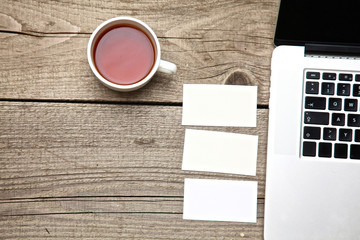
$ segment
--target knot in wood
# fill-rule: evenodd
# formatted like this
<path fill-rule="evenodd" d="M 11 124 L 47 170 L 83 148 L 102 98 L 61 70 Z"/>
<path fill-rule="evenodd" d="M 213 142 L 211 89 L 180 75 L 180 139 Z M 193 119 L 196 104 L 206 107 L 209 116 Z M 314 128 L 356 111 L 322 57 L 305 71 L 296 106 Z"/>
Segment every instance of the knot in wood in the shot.
<path fill-rule="evenodd" d="M 239 71 L 235 71 L 229 75 L 225 81 L 225 85 L 251 85 L 251 82 L 249 77 L 246 73 Z"/>

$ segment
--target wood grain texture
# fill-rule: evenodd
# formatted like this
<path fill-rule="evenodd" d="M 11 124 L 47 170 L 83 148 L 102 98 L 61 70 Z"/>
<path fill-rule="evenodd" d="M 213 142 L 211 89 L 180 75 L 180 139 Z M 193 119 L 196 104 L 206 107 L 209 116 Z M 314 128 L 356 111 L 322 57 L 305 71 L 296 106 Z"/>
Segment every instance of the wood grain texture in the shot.
<path fill-rule="evenodd" d="M 146 1 L 110 0 L 95 1 L 77 0 L 40 1 L 30 0 L 1 0 L 0 8 L 0 239 L 257 239 L 263 239 L 267 130 L 270 66 L 274 32 L 279 0 L 256 1 L 252 0 L 203 0 L 199 1 L 163 0 Z M 149 84 L 142 89 L 129 93 L 118 93 L 104 87 L 93 76 L 86 59 L 86 46 L 91 33 L 103 20 L 122 15 L 136 17 L 150 25 L 158 36 L 162 49 L 162 59 L 177 63 L 178 71 L 175 75 L 157 74 Z M 258 128 L 181 127 L 183 83 L 258 85 L 258 104 L 265 107 L 258 109 Z M 182 220 L 184 178 L 197 178 L 259 181 L 257 224 Z M 181 170 L 184 134 L 186 128 L 193 128 L 259 135 L 259 146 L 256 176 L 185 171 Z"/>
<path fill-rule="evenodd" d="M 0 237 L 19 239 L 36 239 L 48 237 L 59 239 L 120 239 L 262 239 L 264 198 L 267 121 L 268 109 L 258 109 L 258 128 L 218 128 L 214 127 L 196 128 L 259 135 L 259 148 L 256 177 L 249 176 L 200 172 L 182 171 L 181 167 L 185 127 L 181 125 L 182 107 L 172 106 L 149 106 L 145 105 L 50 103 L 28 102 L 10 102 L 2 101 L 0 105 Z M 258 199 L 258 220 L 257 224 L 203 222 L 182 220 L 183 189 L 184 178 L 197 178 L 243 180 L 259 180 Z"/>
<path fill-rule="evenodd" d="M 0 216 L 0 228 L 4 230 L 1 232 L 4 239 L 43 239 L 47 238 L 56 239 L 147 239 L 204 239 L 208 240 L 223 239 L 235 239 L 258 240 L 263 239 L 262 235 L 263 219 L 258 219 L 258 222 L 249 224 L 241 223 L 197 221 L 184 221 L 181 214 L 145 214 L 147 213 L 121 214 L 116 213 L 108 214 L 99 214 L 89 213 L 87 214 L 69 214 L 22 216 L 7 217 L 5 218 Z M 16 225 L 16 231 L 13 230 Z"/>
<path fill-rule="evenodd" d="M 270 61 L 273 45 L 272 41 L 279 0 L 257 1 L 246 0 L 188 1 L 67 1 L 21 1 L 3 0 L 0 9 L 0 99 L 33 99 L 85 101 L 136 102 L 151 102 L 182 103 L 182 84 L 187 83 L 201 83 L 255 85 L 259 86 L 258 103 L 267 106 L 269 95 Z M 141 90 L 130 93 L 117 93 L 104 87 L 96 80 L 87 64 L 86 53 L 87 42 L 91 32 L 104 20 L 121 15 L 126 15 L 138 18 L 149 24 L 159 37 L 162 48 L 162 58 L 177 63 L 178 71 L 175 75 L 157 74 L 151 82 Z"/>

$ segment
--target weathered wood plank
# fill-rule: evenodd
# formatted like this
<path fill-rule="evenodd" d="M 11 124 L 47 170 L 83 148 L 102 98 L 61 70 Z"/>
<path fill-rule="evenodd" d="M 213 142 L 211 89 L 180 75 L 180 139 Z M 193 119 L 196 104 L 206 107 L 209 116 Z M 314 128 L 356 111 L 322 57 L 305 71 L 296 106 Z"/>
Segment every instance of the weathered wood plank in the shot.
<path fill-rule="evenodd" d="M 254 32 L 253 36 L 260 38 L 266 36 L 267 27 L 274 24 L 271 20 L 275 20 L 278 6 L 280 1 L 276 0 L 257 1 L 251 0 L 212 0 L 192 1 L 188 0 L 184 1 L 177 0 L 173 1 L 163 0 L 145 1 L 147 0 L 133 1 L 120 1 L 106 0 L 98 2 L 75 0 L 41 1 L 13 0 L 3 0 L 0 12 L 0 17 L 1 21 L 0 30 L 21 31 L 25 33 L 36 33 L 40 34 L 57 33 L 90 33 L 103 21 L 110 18 L 118 16 L 131 16 L 143 19 L 150 25 L 157 29 L 159 37 L 177 37 L 184 36 L 183 30 L 187 33 L 192 29 L 199 30 L 205 30 L 235 31 L 239 27 L 248 32 Z M 218 28 L 212 30 L 211 26 L 217 26 Z M 198 32 L 197 36 L 201 36 L 202 32 Z M 246 25 L 250 23 L 252 24 L 250 28 Z M 199 29 L 195 26 L 203 26 Z M 33 17 L 37 17 L 35 21 Z"/>
<path fill-rule="evenodd" d="M 102 239 L 122 238 L 147 239 L 219 239 L 261 239 L 263 222 L 264 199 L 258 199 L 258 220 L 256 224 L 223 222 L 194 221 L 182 220 L 183 198 L 134 197 L 82 197 L 77 198 L 59 198 L 8 200 L 0 202 L 0 233 L 3 238 L 17 238 L 36 239 L 44 237 L 49 237 L 60 239 L 67 237 L 74 239 L 87 238 L 91 236 Z M 69 231 L 72 227 L 76 225 L 76 231 Z M 99 222 L 94 229 L 94 220 Z M 176 229 L 176 236 L 172 231 Z M 119 229 L 127 232 L 123 232 L 119 233 Z"/>
<path fill-rule="evenodd" d="M 212 130 L 226 131 L 259 135 L 259 146 L 257 172 L 257 177 L 211 173 L 182 171 L 181 167 L 185 126 L 181 126 L 181 107 L 143 106 L 96 104 L 38 103 L 0 102 L 0 198 L 4 200 L 15 198 L 101 196 L 162 196 L 179 197 L 183 196 L 183 184 L 184 178 L 190 177 L 230 179 L 237 180 L 259 180 L 259 198 L 264 198 L 267 121 L 267 109 L 258 110 L 258 128 L 205 128 Z"/>
<path fill-rule="evenodd" d="M 41 239 L 50 237 L 53 239 L 153 239 L 204 239 L 208 240 L 223 239 L 236 239 L 259 240 L 263 239 L 263 219 L 259 218 L 256 224 L 252 223 L 213 222 L 205 221 L 196 221 L 182 220 L 182 214 L 169 214 L 123 213 L 125 214 L 113 213 L 102 214 L 96 213 L 90 213 L 86 214 L 59 214 L 5 217 L 0 216 L 0 222 L 1 236 L 5 239 Z"/>
<path fill-rule="evenodd" d="M 0 10 L 0 38 L 2 43 L 0 47 L 0 99 L 49 99 L 87 101 L 140 102 L 182 102 L 182 84 L 189 83 L 237 84 L 254 85 L 259 86 L 258 103 L 264 105 L 268 104 L 271 53 L 273 49 L 272 38 L 275 25 L 278 0 L 264 1 L 171 1 L 138 1 L 134 2 L 122 1 L 68 1 L 45 2 L 24 1 L 3 1 Z M 88 66 L 86 58 L 86 47 L 89 35 L 98 24 L 107 19 L 120 15 L 128 15 L 142 19 L 152 27 L 159 37 L 162 48 L 162 57 L 177 64 L 178 72 L 174 75 L 158 74 L 147 87 L 132 93 L 117 93 L 104 87 L 96 81 Z"/>

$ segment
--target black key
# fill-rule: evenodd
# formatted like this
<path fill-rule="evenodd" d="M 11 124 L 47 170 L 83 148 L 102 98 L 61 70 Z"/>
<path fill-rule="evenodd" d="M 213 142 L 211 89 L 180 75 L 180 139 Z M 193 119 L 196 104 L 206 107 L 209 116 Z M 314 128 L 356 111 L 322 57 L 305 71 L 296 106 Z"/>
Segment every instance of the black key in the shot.
<path fill-rule="evenodd" d="M 339 75 L 339 80 L 344 81 L 352 81 L 353 77 L 353 75 L 351 74 L 346 74 L 342 73 L 340 74 Z"/>
<path fill-rule="evenodd" d="M 353 159 L 360 159 L 360 145 L 358 145 L 352 144 L 350 147 L 350 158 Z"/>
<path fill-rule="evenodd" d="M 303 138 L 306 139 L 320 139 L 320 129 L 321 131 L 320 127 L 304 127 Z"/>
<path fill-rule="evenodd" d="M 360 142 L 360 130 L 355 130 L 355 142 Z"/>
<path fill-rule="evenodd" d="M 337 95 L 342 96 L 350 96 L 350 84 L 338 84 L 337 87 Z"/>
<path fill-rule="evenodd" d="M 355 81 L 358 82 L 360 81 L 360 74 L 356 74 L 355 77 Z"/>
<path fill-rule="evenodd" d="M 309 94 L 318 94 L 319 90 L 319 83 L 317 82 L 306 82 L 306 93 Z"/>
<path fill-rule="evenodd" d="M 326 140 L 336 140 L 336 129 L 334 128 L 324 128 L 323 131 L 323 139 Z"/>
<path fill-rule="evenodd" d="M 311 124 L 324 125 L 328 125 L 329 123 L 329 113 L 315 112 L 305 112 L 304 121 L 305 124 Z"/>
<path fill-rule="evenodd" d="M 335 158 L 347 158 L 347 144 L 335 144 L 335 149 L 334 154 Z"/>
<path fill-rule="evenodd" d="M 319 143 L 319 147 L 318 156 L 321 157 L 325 157 L 330 158 L 332 155 L 332 144 L 330 143 Z"/>
<path fill-rule="evenodd" d="M 345 99 L 345 102 L 344 107 L 345 111 L 357 111 L 357 99 Z"/>
<path fill-rule="evenodd" d="M 360 127 L 360 115 L 356 114 L 348 114 L 348 121 L 347 125 L 349 126 Z"/>
<path fill-rule="evenodd" d="M 340 98 L 329 98 L 329 105 L 328 109 L 331 110 L 339 110 L 337 111 L 341 110 L 342 103 L 342 99 Z"/>
<path fill-rule="evenodd" d="M 339 113 L 333 113 L 332 116 L 332 125 L 337 126 L 344 126 L 345 124 L 345 114 Z"/>
<path fill-rule="evenodd" d="M 353 96 L 355 97 L 359 97 L 360 95 L 360 84 L 354 84 L 353 87 Z"/>
<path fill-rule="evenodd" d="M 326 98 L 324 97 L 306 97 L 305 100 L 305 108 L 308 109 L 320 109 L 324 110 L 326 107 Z"/>
<path fill-rule="evenodd" d="M 315 157 L 316 155 L 316 143 L 314 142 L 303 142 L 303 156 L 310 156 Z"/>
<path fill-rule="evenodd" d="M 324 80 L 336 80 L 336 73 L 326 73 L 324 72 L 322 76 Z"/>
<path fill-rule="evenodd" d="M 352 129 L 339 129 L 339 140 L 342 141 L 346 141 L 351 142 L 352 140 Z"/>
<path fill-rule="evenodd" d="M 306 78 L 309 79 L 320 79 L 320 73 L 318 72 L 307 72 L 306 74 Z"/>
<path fill-rule="evenodd" d="M 324 82 L 323 84 L 322 82 L 322 86 L 321 93 L 324 95 L 334 95 L 335 84 L 334 83 L 330 83 Z"/>

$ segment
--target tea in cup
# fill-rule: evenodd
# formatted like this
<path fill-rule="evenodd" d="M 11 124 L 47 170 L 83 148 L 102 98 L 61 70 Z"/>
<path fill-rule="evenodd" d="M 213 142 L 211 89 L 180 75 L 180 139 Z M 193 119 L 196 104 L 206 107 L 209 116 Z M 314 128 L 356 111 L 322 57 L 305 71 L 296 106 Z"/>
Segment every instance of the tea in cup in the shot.
<path fill-rule="evenodd" d="M 121 91 L 130 91 L 138 89 L 148 83 L 157 71 L 168 73 L 175 73 L 177 68 L 175 64 L 165 61 L 160 59 L 161 54 L 159 41 L 157 37 L 150 27 L 140 20 L 130 17 L 118 17 L 107 20 L 97 27 L 90 37 L 87 50 L 88 61 L 91 68 L 96 77 L 106 86 L 114 90 Z"/>

